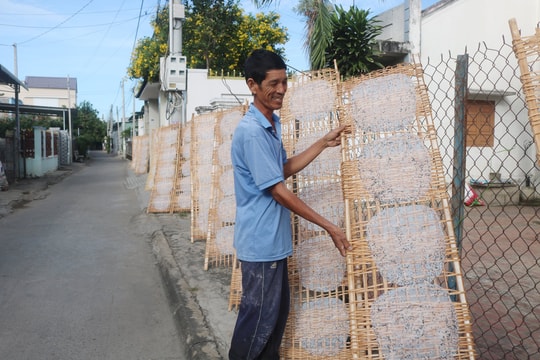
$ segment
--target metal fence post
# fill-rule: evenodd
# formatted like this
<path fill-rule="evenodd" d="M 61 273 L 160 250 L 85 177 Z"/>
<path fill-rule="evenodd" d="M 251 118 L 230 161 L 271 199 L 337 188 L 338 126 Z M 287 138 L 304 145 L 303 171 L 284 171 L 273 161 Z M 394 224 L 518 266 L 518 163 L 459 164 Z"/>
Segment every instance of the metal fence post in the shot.
<path fill-rule="evenodd" d="M 468 54 L 457 56 L 455 80 L 455 110 L 454 133 L 454 146 L 451 205 L 452 211 L 454 232 L 458 249 L 461 254 L 463 232 L 464 206 L 464 198 L 466 163 L 466 106 L 468 75 Z M 451 277 L 449 281 L 450 288 L 456 289 L 455 278 Z"/>

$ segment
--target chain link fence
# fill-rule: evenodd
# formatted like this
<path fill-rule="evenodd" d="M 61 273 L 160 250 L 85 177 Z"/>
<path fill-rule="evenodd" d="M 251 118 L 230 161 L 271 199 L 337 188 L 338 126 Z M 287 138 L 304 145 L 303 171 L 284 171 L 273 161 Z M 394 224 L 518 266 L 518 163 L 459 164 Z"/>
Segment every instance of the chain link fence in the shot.
<path fill-rule="evenodd" d="M 492 48 L 482 43 L 475 49 L 464 49 L 464 55 L 446 54 L 437 59 L 429 58 L 423 65 L 448 183 L 458 184 L 470 206 L 460 202 L 461 209 L 455 212 L 456 235 L 461 246 L 462 265 L 465 276 L 468 302 L 471 310 L 476 347 L 479 359 L 540 359 L 540 234 L 540 169 L 535 163 L 535 147 L 519 78 L 519 69 L 510 41 L 503 38 L 499 47 Z M 458 133 L 459 102 L 455 93 L 460 80 L 464 80 L 467 85 L 467 95 L 464 102 L 463 133 Z M 467 68 L 463 79 L 457 70 L 460 56 L 466 57 Z M 463 163 L 463 173 L 456 172 L 456 165 Z M 455 138 L 464 140 L 456 143 Z"/>

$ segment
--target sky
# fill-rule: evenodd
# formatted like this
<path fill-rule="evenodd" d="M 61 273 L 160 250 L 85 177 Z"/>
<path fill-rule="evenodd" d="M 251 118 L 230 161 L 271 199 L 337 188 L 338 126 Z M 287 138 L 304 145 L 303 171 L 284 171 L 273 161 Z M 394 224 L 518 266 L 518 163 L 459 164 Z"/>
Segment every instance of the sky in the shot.
<path fill-rule="evenodd" d="M 98 112 L 100 117 L 108 119 L 112 107 L 113 117 L 122 116 L 123 108 L 128 117 L 133 110 L 133 101 L 138 112 L 144 103 L 133 96 L 138 81 L 126 77 L 132 51 L 138 40 L 152 35 L 151 21 L 159 5 L 165 4 L 165 0 L 69 0 L 0 0 L 0 64 L 23 81 L 28 76 L 72 77 L 77 79 L 77 104 L 87 100 Z M 290 39 L 285 45 L 285 55 L 290 66 L 300 71 L 308 68 L 307 55 L 303 49 L 304 29 L 304 19 L 292 10 L 298 1 L 279 0 L 261 9 L 256 9 L 251 0 L 241 0 L 240 4 L 246 13 L 275 11 L 281 15 L 280 24 L 287 29 Z M 348 0 L 331 2 L 347 9 L 353 5 L 363 9 L 369 9 L 372 14 L 377 14 L 400 4 L 404 0 Z M 439 0 L 421 0 L 423 10 Z"/>

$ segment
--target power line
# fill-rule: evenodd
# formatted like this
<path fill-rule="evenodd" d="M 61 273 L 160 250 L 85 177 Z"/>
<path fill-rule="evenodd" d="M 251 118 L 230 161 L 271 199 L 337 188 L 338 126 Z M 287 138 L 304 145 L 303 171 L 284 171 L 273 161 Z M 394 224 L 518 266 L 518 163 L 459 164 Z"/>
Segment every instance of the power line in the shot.
<path fill-rule="evenodd" d="M 87 58 L 87 64 L 86 66 L 92 62 L 94 57 L 101 47 L 110 30 L 112 26 L 119 14 L 125 2 L 125 0 L 123 0 L 119 7 L 115 13 L 113 20 L 109 23 L 107 28 L 96 48 L 90 57 Z"/>
<path fill-rule="evenodd" d="M 80 9 L 66 19 L 55 26 L 36 36 L 25 41 L 19 42 L 18 45 L 24 44 L 34 40 L 58 28 L 65 23 L 77 15 L 94 1 L 95 0 L 91 0 L 87 3 Z"/>
<path fill-rule="evenodd" d="M 90 28 L 95 27 L 109 26 L 112 24 L 120 24 L 132 21 L 133 20 L 138 19 L 139 21 L 142 16 L 140 13 L 139 15 L 128 19 L 106 23 L 86 25 L 63 26 L 62 29 Z M 48 29 L 52 30 L 59 27 L 58 25 L 53 28 L 49 26 L 40 26 L 24 25 L 10 24 L 6 24 L 0 23 L 0 27 L 26 28 L 31 29 Z"/>
<path fill-rule="evenodd" d="M 135 49 L 138 33 L 139 29 L 140 21 L 142 15 L 142 11 L 144 2 L 144 0 L 141 0 L 141 2 L 137 24 L 134 40 L 131 53 L 133 54 L 133 53 Z"/>
<path fill-rule="evenodd" d="M 2 15 L 6 16 L 25 16 L 23 17 L 34 16 L 41 17 L 44 15 L 41 13 L 27 13 L 29 12 L 17 13 L 3 12 Z M 85 14 L 103 14 L 117 12 L 117 10 L 103 10 L 101 11 L 87 11 L 83 13 Z M 137 10 L 139 9 L 137 8 L 133 8 L 135 9 L 125 9 L 126 11 Z M 67 14 L 57 13 L 57 15 L 65 15 Z"/>

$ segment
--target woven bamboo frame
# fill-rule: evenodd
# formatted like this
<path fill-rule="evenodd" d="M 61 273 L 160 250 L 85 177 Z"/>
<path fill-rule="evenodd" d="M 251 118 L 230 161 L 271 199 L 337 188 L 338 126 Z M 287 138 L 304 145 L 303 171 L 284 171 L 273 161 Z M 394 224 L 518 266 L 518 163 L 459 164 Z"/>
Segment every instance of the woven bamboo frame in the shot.
<path fill-rule="evenodd" d="M 191 134 L 190 162 L 192 187 L 191 190 L 192 197 L 191 220 L 191 242 L 198 240 L 206 240 L 208 233 L 208 217 L 210 205 L 210 195 L 212 179 L 212 160 L 214 149 L 214 131 L 218 113 L 208 113 L 197 116 L 192 119 Z"/>
<path fill-rule="evenodd" d="M 204 269 L 208 270 L 209 266 L 221 266 L 232 267 L 234 251 L 233 246 L 233 240 L 235 213 L 234 183 L 230 153 L 233 133 L 245 112 L 245 107 L 241 106 L 218 113 L 214 131 L 214 145 L 212 163 L 212 181 L 211 185 L 208 230 L 206 241 Z"/>
<path fill-rule="evenodd" d="M 347 256 L 347 295 L 350 318 L 350 343 L 351 357 L 364 359 L 433 358 L 473 359 L 475 355 L 470 316 L 464 290 L 459 253 L 456 245 L 442 165 L 421 64 L 404 64 L 352 79 L 343 84 L 339 112 L 342 123 L 351 127 L 351 131 L 345 134 L 342 141 L 342 165 L 343 191 L 346 207 L 347 235 L 353 247 Z M 440 228 L 443 250 L 437 255 L 431 238 L 426 234 L 426 217 L 420 209 L 429 209 L 432 215 L 429 229 Z M 397 86 L 404 75 L 414 84 L 414 103 L 407 102 L 408 86 Z M 433 315 L 441 306 L 445 309 L 447 323 Z M 400 119 L 401 111 L 415 103 L 416 110 Z M 425 289 L 430 285 L 438 295 L 443 291 L 445 302 Z M 416 152 L 417 147 L 406 147 L 412 143 L 424 144 L 425 152 Z M 386 124 L 378 128 L 368 116 L 381 117 L 377 120 Z M 408 249 L 399 243 L 395 249 L 396 238 L 413 247 Z M 386 113 L 387 119 L 372 111 L 378 108 Z M 417 339 L 413 330 L 425 332 Z M 417 318 L 426 321 L 423 325 L 416 324 Z M 425 167 L 424 154 L 430 159 Z M 425 252 L 436 255 L 425 256 Z"/>
<path fill-rule="evenodd" d="M 140 146 L 139 139 L 136 138 L 138 137 L 134 137 L 132 140 L 132 160 L 129 165 L 132 170 L 135 170 L 136 165 L 137 153 Z"/>
<path fill-rule="evenodd" d="M 177 152 L 177 171 L 174 183 L 173 196 L 171 211 L 176 213 L 181 212 L 190 212 L 192 207 L 191 200 L 191 178 L 190 157 L 191 135 L 191 128 L 192 122 L 187 122 L 184 126 L 180 128 Z"/>
<path fill-rule="evenodd" d="M 526 104 L 528 109 L 529 121 L 533 132 L 533 136 L 536 148 L 536 162 L 540 166 L 540 27 L 537 27 L 534 35 L 522 37 L 518 28 L 516 19 L 510 19 L 509 24 L 513 41 L 513 49 L 518 62 L 521 75 L 520 78 L 523 88 Z"/>
<path fill-rule="evenodd" d="M 154 183 L 154 179 L 156 171 L 157 161 L 157 156 L 159 152 L 159 129 L 154 129 L 151 131 L 149 149 L 150 154 L 149 169 L 149 173 L 145 185 L 145 190 L 151 191 L 153 187 Z"/>
<path fill-rule="evenodd" d="M 289 275 L 291 294 L 291 309 L 281 349 L 281 357 L 285 359 L 351 359 L 349 342 L 349 313 L 346 301 L 346 262 L 335 247 L 330 237 L 324 230 L 300 217 L 293 215 L 293 255 L 289 261 Z M 281 111 L 284 146 L 290 156 L 301 152 L 334 128 L 338 127 L 337 109 L 338 101 L 337 97 L 338 75 L 332 68 L 303 74 L 292 80 Z M 287 184 L 299 198 L 324 217 L 344 228 L 344 204 L 342 191 L 340 169 L 341 155 L 339 147 L 326 150 L 295 176 L 287 180 Z"/>
<path fill-rule="evenodd" d="M 179 124 L 176 124 L 166 127 L 159 128 L 158 149 L 154 179 L 154 183 L 151 192 L 149 202 L 147 209 L 147 213 L 166 213 L 171 211 L 174 185 L 176 174 L 178 142 L 178 134 L 180 130 Z"/>
<path fill-rule="evenodd" d="M 148 171 L 149 149 L 149 138 L 147 134 L 142 136 L 137 136 L 133 138 L 132 164 L 132 168 L 135 174 L 146 174 Z"/>

